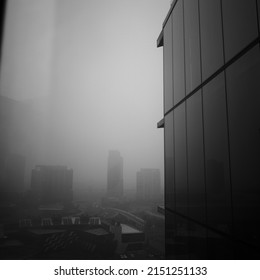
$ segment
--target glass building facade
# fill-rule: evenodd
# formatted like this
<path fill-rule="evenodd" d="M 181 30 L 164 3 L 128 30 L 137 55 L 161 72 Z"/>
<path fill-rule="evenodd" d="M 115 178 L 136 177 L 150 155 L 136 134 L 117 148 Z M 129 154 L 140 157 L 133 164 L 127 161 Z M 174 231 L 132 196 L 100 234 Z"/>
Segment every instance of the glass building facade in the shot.
<path fill-rule="evenodd" d="M 260 26 L 260 0 L 174 0 L 164 22 L 162 31 L 157 41 L 157 47 L 163 46 L 164 100 L 164 118 L 158 123 L 158 127 L 164 127 L 165 173 L 166 254 L 167 259 L 260 259 L 260 44 L 259 30 Z"/>

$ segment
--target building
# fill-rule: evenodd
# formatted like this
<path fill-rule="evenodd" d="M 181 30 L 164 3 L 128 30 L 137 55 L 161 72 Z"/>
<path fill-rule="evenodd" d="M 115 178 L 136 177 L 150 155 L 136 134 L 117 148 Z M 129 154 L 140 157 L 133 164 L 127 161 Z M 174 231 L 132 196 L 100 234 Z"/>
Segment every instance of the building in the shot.
<path fill-rule="evenodd" d="M 38 202 L 42 204 L 50 204 L 61 203 L 65 204 L 71 202 L 73 194 L 72 195 L 73 174 L 73 170 L 69 169 L 65 166 L 56 166 L 38 165 L 32 171 L 31 183 L 31 187 L 32 191 L 36 197 Z"/>
<path fill-rule="evenodd" d="M 107 182 L 107 195 L 110 197 L 115 197 L 119 198 L 123 196 L 123 159 L 119 151 L 111 151 L 109 152 L 108 161 Z"/>
<path fill-rule="evenodd" d="M 165 162 L 165 205 L 166 227 L 166 258 L 193 259 L 259 259 L 260 206 L 260 136 L 259 131 L 260 109 L 260 58 L 259 39 L 260 0 L 175 0 L 172 4 L 164 22 L 162 31 L 157 40 L 157 47 L 163 46 L 164 78 L 164 117 L 156 126 L 164 128 Z"/>
<path fill-rule="evenodd" d="M 0 259 L 22 259 L 26 258 L 33 259 L 91 259 L 114 259 L 116 255 L 115 250 L 117 245 L 114 234 L 100 225 L 91 225 L 84 223 L 78 223 L 80 217 L 72 217 L 70 222 L 63 223 L 63 219 L 58 221 L 50 218 L 42 218 L 41 220 L 37 218 L 29 219 L 20 219 L 19 225 L 6 226 L 5 229 L 0 223 Z M 70 217 L 62 217 L 68 221 Z"/>
<path fill-rule="evenodd" d="M 145 233 L 129 225 L 118 222 L 115 222 L 115 223 L 111 225 L 110 230 L 114 235 L 117 242 L 116 253 L 119 255 L 131 252 L 133 253 L 141 251 L 143 251 L 144 247 L 145 237 Z"/>
<path fill-rule="evenodd" d="M 160 170 L 158 169 L 141 169 L 141 170 L 137 172 L 137 187 L 136 192 L 137 198 L 138 200 L 149 201 L 156 201 L 160 200 Z"/>
<path fill-rule="evenodd" d="M 24 122 L 26 109 L 23 103 L 4 96 L 0 96 L 0 169 L 0 201 L 9 201 L 16 202 L 18 194 L 24 192 L 24 186 L 26 159 L 24 155 L 25 147 L 26 146 L 24 137 L 26 129 Z"/>

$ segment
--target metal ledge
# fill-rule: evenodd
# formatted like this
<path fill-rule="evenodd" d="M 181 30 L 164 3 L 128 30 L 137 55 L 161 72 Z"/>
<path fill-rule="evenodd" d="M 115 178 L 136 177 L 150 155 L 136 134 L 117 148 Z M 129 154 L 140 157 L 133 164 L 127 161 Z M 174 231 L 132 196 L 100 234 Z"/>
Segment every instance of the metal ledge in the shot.
<path fill-rule="evenodd" d="M 164 118 L 157 123 L 157 128 L 164 128 Z"/>

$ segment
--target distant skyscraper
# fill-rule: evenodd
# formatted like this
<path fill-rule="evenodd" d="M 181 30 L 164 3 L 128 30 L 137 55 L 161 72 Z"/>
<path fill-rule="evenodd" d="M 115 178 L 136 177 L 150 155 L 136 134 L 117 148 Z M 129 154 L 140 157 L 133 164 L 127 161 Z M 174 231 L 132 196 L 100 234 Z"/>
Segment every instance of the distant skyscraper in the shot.
<path fill-rule="evenodd" d="M 123 159 L 119 151 L 110 151 L 109 153 L 108 162 L 107 183 L 107 195 L 110 197 L 122 197 L 123 195 Z"/>
<path fill-rule="evenodd" d="M 24 182 L 25 168 L 26 160 L 24 155 L 25 147 L 25 135 L 26 127 L 24 124 L 25 114 L 26 110 L 22 102 L 16 101 L 7 97 L 0 95 L 0 165 L 0 192 L 4 192 L 6 193 L 13 192 L 22 192 L 24 187 Z M 5 198 L 1 195 L 1 200 Z"/>
<path fill-rule="evenodd" d="M 73 174 L 73 170 L 69 169 L 65 166 L 49 166 L 39 165 L 34 169 L 32 171 L 31 186 L 32 190 L 37 197 L 40 203 L 50 204 L 51 203 L 67 203 L 72 201 L 72 190 Z"/>
<path fill-rule="evenodd" d="M 159 199 L 160 197 L 160 170 L 158 169 L 141 169 L 141 170 L 137 172 L 137 190 L 136 188 L 137 194 L 136 192 L 138 201 L 139 200 L 154 201 Z"/>
<path fill-rule="evenodd" d="M 5 187 L 6 168 L 6 164 L 7 158 L 10 152 L 10 146 L 13 141 L 12 133 L 13 113 L 15 105 L 13 104 L 16 102 L 9 98 L 2 96 L 0 96 L 0 136 L 1 134 L 0 141 L 0 190 L 2 191 Z"/>

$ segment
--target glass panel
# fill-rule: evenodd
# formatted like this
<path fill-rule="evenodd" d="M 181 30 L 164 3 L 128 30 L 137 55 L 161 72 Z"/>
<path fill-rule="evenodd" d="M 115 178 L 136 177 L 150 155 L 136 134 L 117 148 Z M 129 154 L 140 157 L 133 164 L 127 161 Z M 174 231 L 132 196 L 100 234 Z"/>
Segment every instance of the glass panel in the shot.
<path fill-rule="evenodd" d="M 166 213 L 166 221 L 168 216 L 174 223 L 174 227 L 172 231 L 171 230 L 169 236 L 167 227 L 166 234 L 166 255 L 167 259 L 182 260 L 188 259 L 192 260 L 201 259 L 207 259 L 207 230 L 203 227 L 184 218 L 179 215 L 170 215 L 170 213 Z M 168 238 L 170 235 L 171 239 Z"/>
<path fill-rule="evenodd" d="M 173 21 L 173 71 L 174 79 L 173 83 L 174 89 L 174 104 L 177 104 L 185 95 L 185 91 L 184 68 L 184 48 L 183 25 L 183 5 L 182 1 L 178 1 L 172 13 Z"/>
<path fill-rule="evenodd" d="M 189 250 L 190 260 L 201 259 L 207 259 L 207 229 L 199 224 L 191 221 L 189 223 Z"/>
<path fill-rule="evenodd" d="M 234 245 L 234 244 L 231 239 L 226 237 L 223 235 L 218 234 L 214 231 L 208 230 L 207 235 L 207 259 L 212 260 L 227 260 L 234 259 L 234 248 L 237 249 L 237 244 Z"/>
<path fill-rule="evenodd" d="M 201 37 L 201 43 L 202 65 L 202 75 L 203 81 L 212 74 L 219 68 L 223 65 L 224 61 L 223 60 L 223 51 L 222 28 L 221 21 L 220 4 L 220 0 L 200 0 L 200 15 Z"/>
<path fill-rule="evenodd" d="M 185 112 L 185 104 L 181 104 L 181 105 L 177 107 L 174 111 L 174 139 L 175 139 L 174 143 L 175 165 L 175 184 L 176 206 L 176 211 L 186 215 L 188 214 L 188 202 L 187 175 L 186 140 L 186 135 Z"/>
<path fill-rule="evenodd" d="M 258 12 L 258 20 L 259 30 L 260 28 L 260 0 L 257 0 Z"/>
<path fill-rule="evenodd" d="M 232 215 L 231 210 L 231 202 L 229 165 L 228 142 L 227 122 L 224 75 L 221 74 L 203 88 L 204 127 L 205 143 L 206 176 L 207 196 L 207 213 L 208 223 L 210 226 L 226 233 L 230 232 L 231 228 L 231 219 Z"/>
<path fill-rule="evenodd" d="M 175 251 L 174 244 L 174 237 L 175 233 L 176 221 L 174 213 L 171 212 L 166 209 L 165 210 L 165 255 L 166 259 L 176 259 L 174 256 Z"/>
<path fill-rule="evenodd" d="M 169 114 L 165 116 L 165 126 L 164 130 L 165 134 L 165 194 L 166 192 L 165 201 L 166 207 L 172 210 L 175 210 L 174 199 L 175 201 L 174 192 L 174 167 L 173 140 L 173 112 L 170 112 Z"/>
<path fill-rule="evenodd" d="M 188 154 L 188 174 L 189 196 L 189 205 L 190 209 L 189 213 L 190 217 L 198 221 L 205 223 L 206 218 L 205 199 L 206 199 L 205 194 L 204 169 L 203 137 L 202 115 L 202 111 L 201 90 L 188 99 L 187 103 L 187 132 Z"/>
<path fill-rule="evenodd" d="M 245 47 L 253 40 L 258 36 L 257 21 L 256 4 L 255 0 L 226 0 L 222 1 L 223 13 L 224 33 L 225 51 L 225 57 L 227 61 L 235 55 Z"/>
<path fill-rule="evenodd" d="M 231 162 L 232 189 L 234 205 L 235 229 L 238 236 L 247 242 L 260 244 L 259 230 L 260 224 L 260 188 L 260 179 L 259 175 L 260 165 L 260 96 L 260 58 L 259 47 L 257 46 L 227 69 L 227 89 L 228 97 L 229 119 Z"/>
<path fill-rule="evenodd" d="M 164 45 L 163 49 L 164 69 L 164 112 L 166 112 L 173 107 L 173 87 L 172 58 L 172 15 L 168 20 L 167 24 L 164 28 Z"/>
<path fill-rule="evenodd" d="M 201 79 L 200 56 L 200 52 L 199 29 L 198 5 L 198 0 L 185 0 L 184 3 L 185 30 L 185 59 L 186 69 L 185 67 L 186 75 L 186 94 L 188 94 L 194 89 L 201 83 Z"/>
<path fill-rule="evenodd" d="M 189 244 L 189 220 L 185 219 L 179 215 L 176 214 L 174 217 L 175 217 L 174 237 L 173 248 L 173 254 L 172 259 L 182 259 L 182 260 L 186 259 L 190 259 Z"/>

